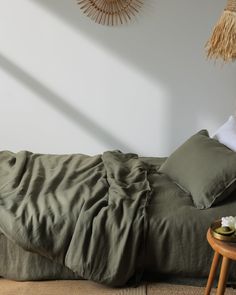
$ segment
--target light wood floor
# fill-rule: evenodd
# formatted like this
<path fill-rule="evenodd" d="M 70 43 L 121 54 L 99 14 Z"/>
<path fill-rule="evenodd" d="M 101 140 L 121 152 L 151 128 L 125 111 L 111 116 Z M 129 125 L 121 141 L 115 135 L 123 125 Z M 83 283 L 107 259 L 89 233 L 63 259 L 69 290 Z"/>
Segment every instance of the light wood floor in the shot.
<path fill-rule="evenodd" d="M 143 285 L 137 288 L 113 289 L 96 284 L 91 282 L 85 281 L 65 281 L 31 282 L 17 282 L 5 280 L 0 280 L 0 295 L 204 295 L 204 288 L 198 287 L 193 287 L 177 285 L 163 284 L 156 283 L 154 284 Z M 236 295 L 236 290 L 231 289 L 227 289 L 225 295 Z M 212 290 L 212 295 L 216 295 L 215 289 Z"/>

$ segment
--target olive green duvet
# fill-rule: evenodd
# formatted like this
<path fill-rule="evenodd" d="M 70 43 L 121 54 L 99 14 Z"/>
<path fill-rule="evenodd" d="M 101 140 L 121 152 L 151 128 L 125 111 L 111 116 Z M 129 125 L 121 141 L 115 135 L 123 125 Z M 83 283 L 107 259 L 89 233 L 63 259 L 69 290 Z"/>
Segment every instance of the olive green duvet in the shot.
<path fill-rule="evenodd" d="M 236 209 L 236 202 L 233 195 L 224 202 L 206 210 L 195 209 L 190 195 L 182 190 L 166 176 L 158 171 L 165 158 L 141 158 L 134 154 L 124 154 L 118 151 L 105 152 L 103 155 L 89 156 L 79 154 L 69 155 L 50 155 L 34 154 L 26 151 L 15 153 L 5 151 L 0 153 L 0 275 L 6 278 L 20 280 L 63 279 L 89 279 L 112 286 L 120 286 L 130 283 L 138 282 L 145 273 L 157 279 L 162 276 L 170 276 L 195 278 L 206 277 L 208 273 L 212 256 L 212 252 L 206 241 L 206 231 L 212 221 L 222 216 L 235 215 Z"/>

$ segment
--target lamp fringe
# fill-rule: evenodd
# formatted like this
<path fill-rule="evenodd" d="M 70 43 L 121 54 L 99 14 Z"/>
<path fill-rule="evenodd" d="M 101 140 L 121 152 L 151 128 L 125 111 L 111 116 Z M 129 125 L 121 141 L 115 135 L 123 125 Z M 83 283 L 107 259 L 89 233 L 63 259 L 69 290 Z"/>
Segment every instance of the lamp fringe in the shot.
<path fill-rule="evenodd" d="M 223 62 L 234 61 L 236 58 L 236 0 L 232 1 L 228 1 L 228 5 L 216 26 L 215 27 L 212 35 L 210 39 L 206 45 L 207 54 L 208 58 L 212 58 L 216 59 L 221 58 L 225 61 Z"/>

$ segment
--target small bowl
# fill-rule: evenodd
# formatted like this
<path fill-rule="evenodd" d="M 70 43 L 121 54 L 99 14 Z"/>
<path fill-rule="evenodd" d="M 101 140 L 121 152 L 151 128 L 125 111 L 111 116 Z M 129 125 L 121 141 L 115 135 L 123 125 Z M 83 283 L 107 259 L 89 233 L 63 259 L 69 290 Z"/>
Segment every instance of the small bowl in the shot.
<path fill-rule="evenodd" d="M 236 232 L 232 233 L 234 234 L 229 235 L 225 235 L 217 233 L 215 230 L 216 229 L 220 227 L 221 227 L 221 219 L 214 221 L 211 225 L 210 230 L 211 228 L 211 233 L 213 237 L 219 240 L 227 242 L 231 242 L 235 243 L 236 241 Z"/>

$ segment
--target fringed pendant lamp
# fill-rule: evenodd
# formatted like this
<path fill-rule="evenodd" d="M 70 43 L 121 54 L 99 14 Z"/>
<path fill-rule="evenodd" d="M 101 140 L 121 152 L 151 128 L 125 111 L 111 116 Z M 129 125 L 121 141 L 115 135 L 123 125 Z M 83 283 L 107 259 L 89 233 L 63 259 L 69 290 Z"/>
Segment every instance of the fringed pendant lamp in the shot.
<path fill-rule="evenodd" d="M 236 0 L 228 0 L 228 3 L 219 21 L 215 27 L 212 35 L 210 39 L 206 45 L 207 54 L 209 58 L 222 59 L 226 62 L 230 61 L 234 61 L 236 58 Z"/>
<path fill-rule="evenodd" d="M 97 23 L 105 25 L 117 25 L 125 23 L 131 20 L 131 17 L 134 17 L 139 11 L 143 3 L 143 0 L 77 0 L 78 3 L 85 14 Z"/>

